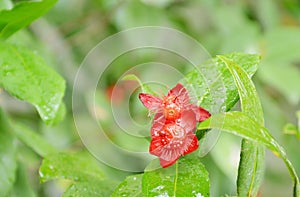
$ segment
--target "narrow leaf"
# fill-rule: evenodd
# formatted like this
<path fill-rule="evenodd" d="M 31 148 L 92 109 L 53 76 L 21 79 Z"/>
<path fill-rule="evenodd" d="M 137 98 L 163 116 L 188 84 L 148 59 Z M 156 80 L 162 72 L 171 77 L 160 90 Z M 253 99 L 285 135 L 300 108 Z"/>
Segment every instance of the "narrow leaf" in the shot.
<path fill-rule="evenodd" d="M 142 179 L 142 186 L 143 196 L 198 196 L 209 197 L 209 178 L 208 173 L 203 165 L 197 157 L 186 156 L 178 160 L 176 164 L 168 168 L 162 168 L 151 171 L 146 171 Z"/>
<path fill-rule="evenodd" d="M 142 180 L 143 174 L 137 174 L 139 175 L 135 175 L 127 176 L 125 180 L 119 184 L 115 190 L 112 194 L 111 197 L 117 197 L 121 196 L 132 197 L 142 197 Z"/>
<path fill-rule="evenodd" d="M 0 42 L 0 86 L 1 86 L 12 95 L 22 100 L 24 100 L 34 105 L 42 118 L 47 124 L 54 124 L 60 121 L 62 117 L 62 113 L 64 113 L 62 101 L 65 89 L 65 82 L 63 78 L 54 71 L 54 70 L 47 66 L 43 59 L 36 54 L 27 49 L 6 43 Z"/>
<path fill-rule="evenodd" d="M 8 120 L 1 108 L 0 109 L 0 162 L 0 192 L 1 196 L 7 196 L 10 191 L 12 188 L 15 181 L 15 173 L 17 168 L 16 153 L 16 145 L 14 136 L 12 135 L 11 128 L 8 122 Z"/>
<path fill-rule="evenodd" d="M 13 127 L 17 138 L 23 142 L 25 144 L 31 148 L 35 152 L 42 157 L 44 157 L 49 154 L 51 154 L 57 152 L 57 150 L 43 138 L 35 132 L 33 131 L 29 128 L 19 123 L 15 123 Z"/>
<path fill-rule="evenodd" d="M 252 141 L 264 144 L 267 147 L 274 152 L 274 154 L 282 158 L 287 167 L 294 182 L 294 196 L 298 197 L 300 196 L 299 183 L 299 179 L 295 170 L 291 163 L 288 159 L 284 150 L 270 134 L 268 130 L 252 119 L 243 112 L 229 112 L 225 113 L 222 113 L 214 115 L 210 118 L 203 122 L 199 125 L 198 129 L 209 129 L 216 128 Z"/>
<path fill-rule="evenodd" d="M 156 94 L 147 84 L 143 84 L 142 82 L 136 75 L 132 74 L 127 74 L 129 75 L 126 75 L 121 79 L 125 81 L 128 80 L 134 81 L 138 82 L 138 83 L 140 86 L 143 93 L 148 93 L 153 95 L 157 95 Z"/>
<path fill-rule="evenodd" d="M 58 0 L 44 0 L 42 1 L 34 1 L 22 2 L 18 3 L 10 10 L 4 10 L 0 11 L 0 39 L 5 39 L 7 38 L 17 31 L 25 27 L 31 23 L 31 22 L 45 14 L 48 10 L 54 6 L 57 1 Z"/>
<path fill-rule="evenodd" d="M 265 152 L 263 146 L 255 142 L 250 141 L 243 139 L 242 142 L 240 159 L 237 182 L 237 192 L 238 196 L 257 196 L 258 191 L 263 178 L 264 170 L 264 166 Z M 251 117 L 263 126 L 264 122 L 263 113 L 260 101 L 255 87 L 250 78 L 244 70 L 236 63 L 223 56 L 218 56 L 226 65 L 232 75 L 238 91 L 240 98 L 242 111 L 250 117 Z"/>

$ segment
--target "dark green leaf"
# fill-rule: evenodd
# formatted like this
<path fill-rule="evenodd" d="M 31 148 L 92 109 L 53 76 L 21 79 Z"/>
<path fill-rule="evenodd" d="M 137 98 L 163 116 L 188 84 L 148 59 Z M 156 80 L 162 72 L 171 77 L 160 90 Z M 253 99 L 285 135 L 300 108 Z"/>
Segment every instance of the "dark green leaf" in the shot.
<path fill-rule="evenodd" d="M 64 79 L 48 66 L 46 64 L 37 54 L 32 52 L 27 49 L 0 42 L 0 86 L 4 87 L 10 94 L 20 99 L 31 103 L 36 107 L 42 119 L 48 124 L 56 124 L 62 117 L 62 113 L 64 113 L 62 99 L 65 89 L 65 83 Z"/>
<path fill-rule="evenodd" d="M 252 141 L 264 144 L 267 147 L 274 152 L 274 154 L 282 158 L 286 165 L 290 173 L 290 174 L 294 181 L 294 196 L 300 197 L 299 183 L 299 179 L 296 172 L 294 168 L 288 159 L 284 150 L 270 134 L 268 130 L 252 119 L 243 112 L 229 112 L 227 113 L 222 113 L 214 115 L 210 118 L 206 120 L 199 125 L 198 129 L 207 129 L 216 128 Z"/>
<path fill-rule="evenodd" d="M 94 158 L 87 154 L 79 153 L 73 154 L 75 153 L 59 153 L 57 154 L 52 154 L 45 157 L 40 168 L 40 178 L 41 182 L 44 182 L 55 179 L 65 179 L 82 182 L 87 181 L 97 180 L 101 180 L 105 177 L 97 162 Z"/>
<path fill-rule="evenodd" d="M 143 195 L 151 197 L 154 196 L 200 196 L 209 197 L 209 186 L 210 186 L 208 173 L 203 165 L 197 157 L 186 156 L 178 160 L 176 164 L 170 167 L 166 168 L 162 168 L 150 171 L 146 171 L 142 179 L 142 187 Z"/>
<path fill-rule="evenodd" d="M 33 189 L 31 187 L 28 181 L 28 180 L 25 167 L 24 166 L 22 163 L 19 163 L 17 173 L 17 178 L 14 187 L 12 191 L 11 197 L 21 197 L 19 196 L 26 197 L 34 197 L 36 196 Z"/>
<path fill-rule="evenodd" d="M 127 176 L 125 180 L 118 185 L 118 186 L 113 193 L 111 197 L 117 197 L 121 196 L 132 197 L 142 197 L 142 180 L 143 174 L 139 174 L 137 175 Z"/>
<path fill-rule="evenodd" d="M 243 139 L 242 142 L 240 159 L 238 175 L 237 184 L 237 190 L 238 196 L 257 196 L 258 191 L 263 178 L 264 170 L 264 165 L 265 151 L 263 146 L 255 142 L 250 141 Z M 263 126 L 264 122 L 263 113 L 260 101 L 257 93 L 255 87 L 250 78 L 247 74 L 237 63 L 230 60 L 222 56 L 218 56 L 226 65 L 230 71 L 232 75 L 239 93 L 241 104 L 242 111 L 250 117 L 251 117 Z"/>
<path fill-rule="evenodd" d="M 12 135 L 11 128 L 8 122 L 7 118 L 1 108 L 0 109 L 0 176 L 0 195 L 3 196 L 7 196 L 7 195 L 12 188 L 15 181 L 15 174 L 17 166 L 16 155 L 16 142 L 14 136 Z"/>
<path fill-rule="evenodd" d="M 0 11 L 0 38 L 5 39 L 7 38 L 17 31 L 25 27 L 31 23 L 31 22 L 45 14 L 48 10 L 54 6 L 57 1 L 58 0 L 44 0 L 42 1 L 34 1 L 22 2 L 18 3 L 10 10 L 4 10 Z"/>
<path fill-rule="evenodd" d="M 62 196 L 63 197 L 88 197 L 106 197 L 110 196 L 114 189 L 116 185 L 116 183 L 111 181 L 106 180 L 102 181 L 96 180 L 91 181 L 91 180 L 87 182 L 78 182 L 73 184 L 66 190 Z"/>
<path fill-rule="evenodd" d="M 200 65 L 198 69 L 193 70 L 193 71 L 186 75 L 185 82 L 184 82 L 194 95 L 197 95 L 197 100 L 201 102 L 198 103 L 203 107 L 209 110 L 213 113 L 216 113 L 222 111 L 228 111 L 235 105 L 239 98 L 238 91 L 231 74 L 222 60 L 216 57 L 201 65 Z M 258 64 L 260 61 L 260 56 L 252 54 L 234 53 L 222 56 L 238 63 L 246 72 L 249 77 L 250 77 L 256 72 Z"/>
<path fill-rule="evenodd" d="M 13 127 L 16 135 L 22 142 L 31 148 L 38 154 L 43 157 L 44 157 L 49 154 L 57 152 L 57 150 L 43 138 L 40 136 L 35 132 L 31 130 L 27 127 L 26 126 L 19 123 L 15 123 Z"/>

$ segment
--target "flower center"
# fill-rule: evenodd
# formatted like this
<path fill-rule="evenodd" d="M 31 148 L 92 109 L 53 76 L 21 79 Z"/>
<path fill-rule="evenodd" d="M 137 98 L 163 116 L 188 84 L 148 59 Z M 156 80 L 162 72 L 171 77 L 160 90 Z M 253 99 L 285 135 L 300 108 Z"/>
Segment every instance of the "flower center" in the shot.
<path fill-rule="evenodd" d="M 169 120 L 174 120 L 180 117 L 181 112 L 181 108 L 176 96 L 168 96 L 163 99 L 164 112 L 164 116 Z"/>

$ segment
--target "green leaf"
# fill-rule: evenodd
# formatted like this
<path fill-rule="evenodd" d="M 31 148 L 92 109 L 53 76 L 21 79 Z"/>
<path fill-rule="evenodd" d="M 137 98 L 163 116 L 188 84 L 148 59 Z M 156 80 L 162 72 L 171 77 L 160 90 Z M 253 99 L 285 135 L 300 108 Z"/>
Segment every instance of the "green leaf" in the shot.
<path fill-rule="evenodd" d="M 49 154 L 51 154 L 57 152 L 57 150 L 43 138 L 35 132 L 33 131 L 29 128 L 19 123 L 15 123 L 13 127 L 15 133 L 17 138 L 23 142 L 25 144 L 31 148 L 35 152 L 42 157 L 44 157 Z"/>
<path fill-rule="evenodd" d="M 21 197 L 19 196 L 26 197 L 35 197 L 36 195 L 31 187 L 27 177 L 25 166 L 21 163 L 19 161 L 17 173 L 17 178 L 14 187 L 12 191 L 11 197 Z"/>
<path fill-rule="evenodd" d="M 200 196 L 209 197 L 209 186 L 210 186 L 208 173 L 205 168 L 203 164 L 199 160 L 199 158 L 189 156 L 185 156 L 178 160 L 176 164 L 170 167 L 166 168 L 162 168 L 151 171 L 146 171 L 142 179 L 142 187 L 143 195 L 151 197 L 154 196 Z"/>
<path fill-rule="evenodd" d="M 257 196 L 258 191 L 262 181 L 264 173 L 264 167 L 265 151 L 263 146 L 255 142 L 253 142 L 243 139 L 242 142 L 240 159 L 238 175 L 237 182 L 237 192 L 238 196 Z M 242 111 L 250 117 L 251 117 L 263 126 L 264 122 L 263 113 L 260 101 L 255 87 L 250 78 L 244 70 L 236 63 L 222 56 L 218 56 L 226 65 L 230 71 L 234 79 L 240 98 Z"/>
<path fill-rule="evenodd" d="M 111 196 L 112 197 L 126 196 L 127 197 L 142 197 L 142 180 L 143 174 L 137 174 L 139 175 L 135 175 L 127 176 L 126 179 L 122 182 L 120 183 Z"/>
<path fill-rule="evenodd" d="M 8 120 L 1 108 L 0 109 L 0 162 L 0 192 L 1 196 L 5 196 L 9 193 L 12 188 L 15 181 L 15 173 L 17 168 L 16 153 L 16 142 L 14 137 L 11 132 L 11 128 L 8 122 Z"/>
<path fill-rule="evenodd" d="M 65 80 L 51 68 L 47 66 L 43 59 L 33 52 L 25 48 L 19 47 L 6 43 L 0 42 L 0 86 L 1 86 L 12 95 L 22 100 L 24 100 L 34 105 L 42 118 L 47 124 L 56 124 L 62 117 L 62 113 L 64 113 L 62 101 L 65 89 Z"/>
<path fill-rule="evenodd" d="M 9 9 L 13 6 L 11 1 L 9 0 L 4 0 L 0 1 L 0 10 L 7 9 Z"/>
<path fill-rule="evenodd" d="M 55 179 L 66 179 L 81 182 L 95 180 L 102 180 L 104 177 L 104 175 L 98 164 L 90 155 L 81 153 L 59 153 L 55 154 L 47 155 L 44 159 L 41 166 L 39 171 L 40 177 L 41 182 L 44 182 Z"/>
<path fill-rule="evenodd" d="M 104 181 L 95 180 L 91 181 L 91 180 L 87 182 L 78 182 L 73 184 L 63 193 L 62 197 L 72 197 L 76 196 L 85 197 L 105 197 L 110 196 L 113 191 L 114 187 L 115 189 L 116 184 L 115 182 L 106 180 Z"/>
<path fill-rule="evenodd" d="M 17 31 L 25 27 L 31 23 L 31 22 L 40 17 L 43 15 L 54 6 L 57 1 L 58 0 L 45 0 L 41 1 L 34 1 L 22 2 L 18 3 L 10 10 L 4 10 L 0 11 L 0 39 L 6 39 Z"/>
<path fill-rule="evenodd" d="M 197 100 L 199 101 L 199 105 L 209 110 L 213 113 L 216 113 L 222 111 L 228 111 L 235 105 L 239 98 L 238 91 L 231 74 L 227 68 L 224 62 L 219 58 L 215 57 L 205 63 L 186 75 L 185 81 L 182 82 L 188 87 L 192 88 L 192 93 L 197 96 Z M 258 64 L 260 61 L 260 56 L 254 54 L 232 53 L 223 56 L 233 61 L 238 63 L 245 71 L 250 78 L 256 71 Z"/>
<path fill-rule="evenodd" d="M 288 159 L 284 150 L 270 134 L 269 131 L 244 113 L 242 112 L 228 112 L 226 113 L 222 113 L 214 115 L 210 118 L 201 123 L 198 127 L 198 129 L 209 129 L 216 128 L 252 141 L 264 144 L 267 147 L 274 152 L 274 154 L 282 158 L 287 167 L 294 182 L 294 196 L 300 197 L 299 183 L 299 179 L 295 170 L 291 163 Z"/>

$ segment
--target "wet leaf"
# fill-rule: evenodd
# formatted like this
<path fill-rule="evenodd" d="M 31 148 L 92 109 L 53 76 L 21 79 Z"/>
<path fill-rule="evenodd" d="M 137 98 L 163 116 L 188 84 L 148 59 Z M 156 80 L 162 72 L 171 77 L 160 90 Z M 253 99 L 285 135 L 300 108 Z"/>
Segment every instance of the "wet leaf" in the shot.
<path fill-rule="evenodd" d="M 12 188 L 15 181 L 15 173 L 17 168 L 16 153 L 16 142 L 14 137 L 11 131 L 11 128 L 8 122 L 8 119 L 0 107 L 0 162 L 0 192 L 1 196 L 7 196 L 10 191 Z"/>
<path fill-rule="evenodd" d="M 217 113 L 223 111 L 228 111 L 235 105 L 239 98 L 238 91 L 232 76 L 230 72 L 227 68 L 225 63 L 219 58 L 215 57 L 205 63 L 186 75 L 185 82 L 183 82 L 191 91 L 194 95 L 197 95 L 197 100 L 199 101 L 199 105 L 209 110 L 213 113 Z M 254 54 L 232 53 L 223 56 L 239 64 L 239 66 L 243 68 L 249 77 L 252 77 L 255 72 L 256 72 L 258 64 L 260 61 L 260 56 Z"/>
<path fill-rule="evenodd" d="M 125 180 L 124 181 L 120 183 L 111 196 L 112 197 L 126 196 L 127 197 L 142 197 L 142 180 L 143 174 L 139 174 L 137 175 L 127 176 Z"/>
<path fill-rule="evenodd" d="M 197 157 L 189 156 L 185 156 L 178 160 L 176 164 L 170 167 L 147 171 L 147 167 L 142 180 L 142 190 L 144 196 L 187 196 L 198 196 L 209 197 L 209 188 L 210 186 L 208 173 L 203 165 Z M 158 160 L 154 160 L 148 167 L 148 169 L 152 168 L 151 166 L 155 164 Z"/>
<path fill-rule="evenodd" d="M 17 31 L 25 27 L 31 23 L 31 22 L 45 14 L 46 12 L 54 6 L 57 1 L 58 0 L 44 0 L 42 1 L 35 1 L 21 2 L 16 4 L 12 9 L 8 10 L 4 10 L 0 11 L 0 39 L 6 39 Z"/>
<path fill-rule="evenodd" d="M 222 113 L 214 115 L 210 118 L 203 122 L 198 126 L 198 129 L 207 129 L 216 128 L 252 141 L 264 144 L 268 148 L 276 155 L 282 158 L 287 167 L 294 182 L 294 196 L 300 197 L 299 183 L 299 179 L 297 174 L 292 164 L 288 159 L 284 150 L 271 135 L 269 131 L 244 113 L 242 112 L 229 112 L 225 113 Z"/>
<path fill-rule="evenodd" d="M 110 196 L 113 191 L 114 187 L 115 189 L 116 184 L 115 182 L 107 180 L 102 181 L 98 180 L 91 180 L 87 182 L 78 182 L 73 184 L 63 193 L 62 197 L 80 196 L 81 197 L 105 197 Z"/>
<path fill-rule="evenodd" d="M 44 182 L 55 179 L 65 179 L 82 182 L 92 180 L 104 180 L 104 175 L 97 162 L 92 157 L 85 153 L 58 153 L 56 154 L 52 154 L 45 157 L 43 161 L 39 171 L 40 177 L 41 182 Z"/>
<path fill-rule="evenodd" d="M 24 100 L 34 105 L 45 123 L 49 124 L 53 124 L 57 123 L 63 118 L 64 108 L 62 101 L 65 89 L 65 83 L 64 79 L 45 63 L 44 60 L 35 53 L 27 49 L 6 43 L 0 42 L 0 54 L 1 58 L 0 63 L 0 85 L 8 92 L 12 95 L 22 100 Z"/>
<path fill-rule="evenodd" d="M 237 192 L 238 196 L 257 196 L 258 191 L 262 181 L 264 173 L 264 169 L 265 149 L 261 144 L 243 139 L 242 142 L 240 159 L 238 175 L 237 182 Z M 250 117 L 252 118 L 263 126 L 264 126 L 264 122 L 263 113 L 260 101 L 255 87 L 250 78 L 244 70 L 236 63 L 227 58 L 222 56 L 218 56 L 226 65 L 230 71 L 232 75 L 239 93 L 242 111 Z"/>

